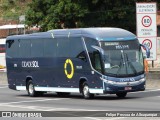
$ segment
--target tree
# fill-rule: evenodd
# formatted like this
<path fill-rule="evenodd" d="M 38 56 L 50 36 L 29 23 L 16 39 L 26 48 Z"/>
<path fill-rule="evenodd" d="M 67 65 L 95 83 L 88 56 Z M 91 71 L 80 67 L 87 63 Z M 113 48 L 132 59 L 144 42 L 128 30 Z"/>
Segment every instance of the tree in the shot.
<path fill-rule="evenodd" d="M 152 1 L 154 2 L 157 0 L 33 0 L 31 4 L 29 4 L 29 8 L 27 12 L 26 17 L 27 21 L 26 22 L 29 26 L 34 25 L 42 26 L 41 27 L 43 32 L 51 29 L 64 28 L 88 27 L 118 27 L 126 29 L 130 31 L 135 32 L 136 30 L 136 2 L 148 2 Z M 160 7 L 160 3 L 158 3 L 159 8 Z"/>
<path fill-rule="evenodd" d="M 158 2 L 160 0 L 87 0 L 87 4 L 89 13 L 87 13 L 85 17 L 83 22 L 84 22 L 86 27 L 91 27 L 89 26 L 95 27 L 100 26 L 105 27 L 118 27 L 126 29 L 132 32 L 136 33 L 136 2 L 156 2 L 158 3 L 158 9 L 160 9 L 160 2 Z"/>
<path fill-rule="evenodd" d="M 95 27 L 100 26 L 115 27 L 119 27 L 127 29 L 131 31 L 135 31 L 135 28 L 130 27 L 131 25 L 135 26 L 136 17 L 135 16 L 135 1 L 133 0 L 120 0 L 122 1 L 116 0 L 90 0 L 92 1 L 88 1 L 89 10 L 90 12 L 86 17 L 86 19 L 92 18 L 92 21 L 87 22 L 87 21 L 85 22 L 87 26 L 93 26 Z"/>
<path fill-rule="evenodd" d="M 43 31 L 49 30 L 55 28 L 76 28 L 78 23 L 81 24 L 81 18 L 86 14 L 87 10 L 83 0 L 76 0 L 78 1 L 72 0 L 34 0 L 33 1 L 29 6 L 30 7 L 27 13 L 26 18 L 27 19 L 26 24 L 30 25 L 28 26 L 35 25 L 40 25 Z"/>

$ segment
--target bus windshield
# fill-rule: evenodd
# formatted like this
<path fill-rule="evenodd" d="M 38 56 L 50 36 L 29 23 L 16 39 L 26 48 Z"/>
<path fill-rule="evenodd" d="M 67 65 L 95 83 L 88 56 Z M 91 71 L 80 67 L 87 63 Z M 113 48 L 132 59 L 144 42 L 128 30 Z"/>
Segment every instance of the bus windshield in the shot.
<path fill-rule="evenodd" d="M 143 56 L 142 52 L 139 45 L 138 40 L 133 40 L 131 41 L 112 42 L 101 42 L 101 46 L 104 51 L 104 71 L 105 75 L 116 77 L 127 77 L 132 76 L 139 75 L 143 73 L 144 73 Z"/>

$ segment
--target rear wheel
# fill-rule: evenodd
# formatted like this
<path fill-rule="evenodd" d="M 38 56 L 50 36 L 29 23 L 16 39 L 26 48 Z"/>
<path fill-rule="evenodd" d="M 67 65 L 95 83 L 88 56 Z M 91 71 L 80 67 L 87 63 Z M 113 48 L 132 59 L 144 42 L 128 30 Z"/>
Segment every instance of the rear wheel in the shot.
<path fill-rule="evenodd" d="M 126 97 L 127 93 L 128 92 L 118 92 L 120 93 L 116 93 L 117 97 L 122 98 Z"/>
<path fill-rule="evenodd" d="M 27 91 L 29 96 L 34 97 L 43 95 L 43 92 L 41 92 L 35 91 L 34 84 L 33 85 L 32 80 L 29 80 L 27 84 Z"/>
<path fill-rule="evenodd" d="M 87 83 L 85 82 L 83 83 L 82 92 L 83 96 L 85 99 L 89 99 L 94 98 L 94 94 L 91 94 L 89 91 L 89 87 Z"/>

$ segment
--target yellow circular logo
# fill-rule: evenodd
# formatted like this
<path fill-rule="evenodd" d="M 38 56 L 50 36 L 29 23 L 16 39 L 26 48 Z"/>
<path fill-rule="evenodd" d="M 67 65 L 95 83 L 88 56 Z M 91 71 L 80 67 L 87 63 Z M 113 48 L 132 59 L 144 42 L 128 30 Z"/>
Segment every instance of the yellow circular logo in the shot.
<path fill-rule="evenodd" d="M 74 69 L 72 61 L 69 59 L 68 58 L 65 62 L 64 67 L 64 71 L 68 79 L 71 79 L 72 78 L 74 73 Z M 71 72 L 70 74 L 67 70 L 67 67 L 68 63 L 71 67 Z"/>

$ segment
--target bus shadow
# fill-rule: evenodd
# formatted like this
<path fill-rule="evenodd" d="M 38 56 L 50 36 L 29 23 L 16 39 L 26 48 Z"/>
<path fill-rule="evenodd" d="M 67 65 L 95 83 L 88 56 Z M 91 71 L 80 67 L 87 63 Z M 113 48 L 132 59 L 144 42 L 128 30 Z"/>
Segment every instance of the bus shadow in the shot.
<path fill-rule="evenodd" d="M 138 99 L 140 97 L 128 97 L 120 98 L 115 95 L 116 96 L 98 96 L 93 99 L 100 100 L 125 100 L 134 99 Z"/>
<path fill-rule="evenodd" d="M 135 99 L 139 99 L 143 97 L 139 97 L 131 96 L 127 97 L 127 96 L 123 98 L 120 98 L 115 95 L 108 95 L 104 96 L 106 95 L 101 96 L 97 95 L 95 97 L 91 99 L 86 99 L 89 100 L 122 100 Z M 59 96 L 56 94 L 47 94 L 49 93 L 45 94 L 44 95 L 35 97 L 36 98 L 64 98 L 75 99 L 84 100 L 83 96 L 79 94 L 76 95 L 72 94 L 74 95 L 70 94 L 72 95 L 63 96 Z M 25 98 L 30 97 L 26 94 L 21 95 L 23 94 L 17 96 L 20 97 L 27 97 Z M 32 98 L 34 98 L 33 96 Z"/>

